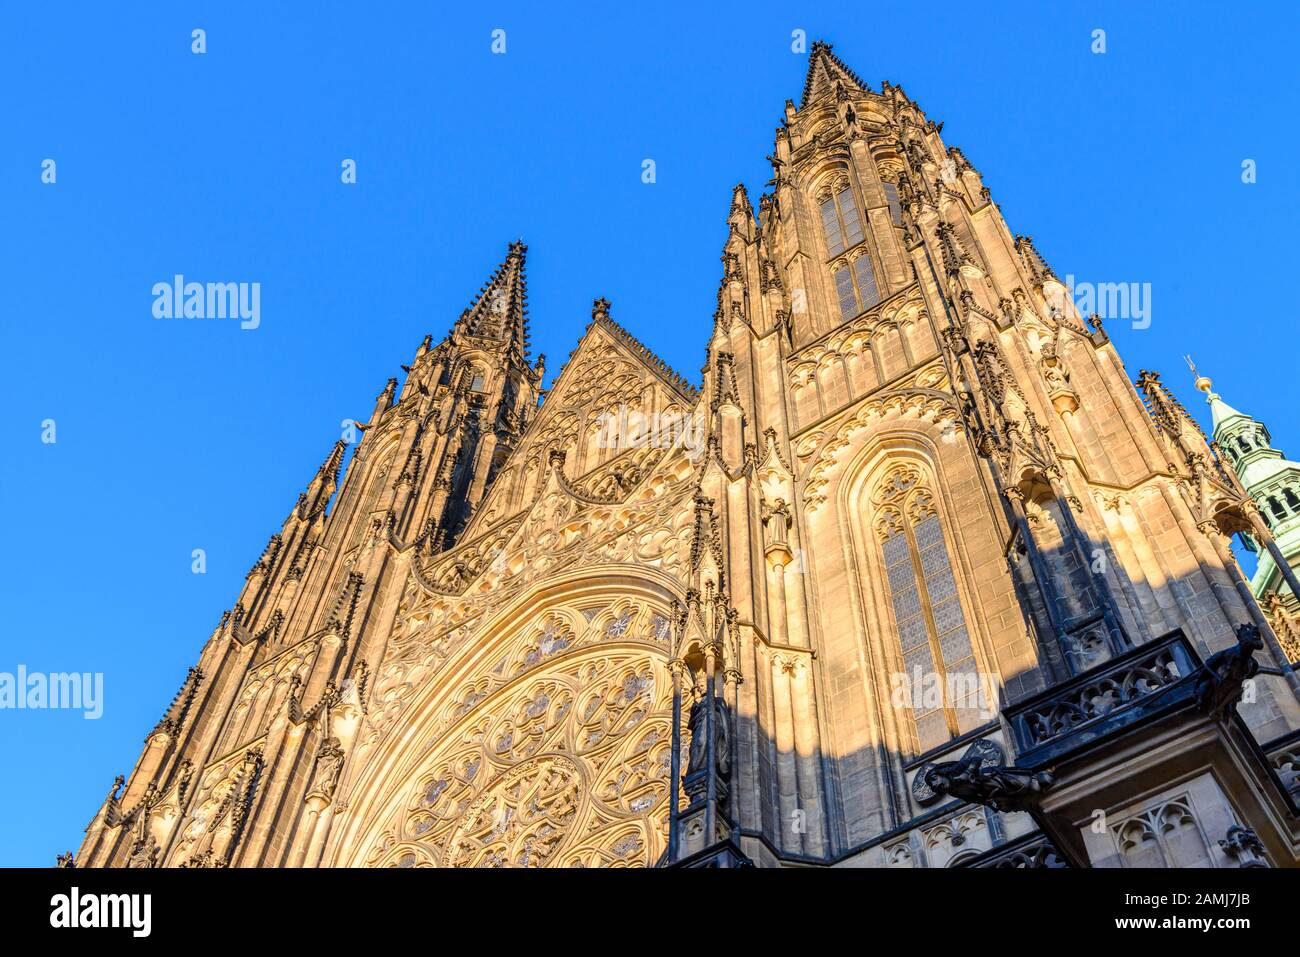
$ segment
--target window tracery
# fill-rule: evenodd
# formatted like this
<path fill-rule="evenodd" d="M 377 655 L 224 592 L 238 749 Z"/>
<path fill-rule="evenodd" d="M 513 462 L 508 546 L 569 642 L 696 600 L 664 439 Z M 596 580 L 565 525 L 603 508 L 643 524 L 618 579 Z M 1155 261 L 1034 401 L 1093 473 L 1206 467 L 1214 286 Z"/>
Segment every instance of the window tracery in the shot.
<path fill-rule="evenodd" d="M 1134 816 L 1112 827 L 1112 835 L 1127 867 L 1213 867 L 1205 837 L 1200 828 L 1189 797 L 1183 795 Z"/>
<path fill-rule="evenodd" d="M 421 768 L 404 790 L 408 796 L 371 847 L 367 863 L 391 866 L 645 866 L 658 858 L 666 844 L 667 797 L 671 751 L 671 684 L 657 635 L 671 630 L 666 611 L 622 600 L 584 608 L 554 607 L 512 644 L 539 654 L 553 635 L 553 651 L 529 666 L 527 653 L 504 651 L 503 660 L 525 665 L 519 672 L 504 671 L 495 687 L 478 679 L 450 697 Z"/>
<path fill-rule="evenodd" d="M 926 751 L 981 724 L 982 686 L 934 496 L 920 467 L 904 463 L 889 470 L 877 485 L 871 499 L 874 511 L 873 525 L 879 546 L 903 664 L 902 686 L 910 691 L 907 704 L 911 712 L 919 751 Z"/>

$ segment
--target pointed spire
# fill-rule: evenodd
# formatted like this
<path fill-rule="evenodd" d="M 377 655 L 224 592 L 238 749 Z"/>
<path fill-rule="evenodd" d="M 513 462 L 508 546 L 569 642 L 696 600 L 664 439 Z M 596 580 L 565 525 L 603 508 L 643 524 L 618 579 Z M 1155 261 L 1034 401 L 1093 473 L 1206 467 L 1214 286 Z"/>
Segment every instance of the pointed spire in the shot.
<path fill-rule="evenodd" d="M 1218 448 L 1223 452 L 1244 486 L 1258 501 L 1264 488 L 1275 492 L 1283 486 L 1287 487 L 1293 496 L 1300 498 L 1300 464 L 1287 460 L 1281 450 L 1273 447 L 1269 430 L 1263 422 L 1228 405 L 1212 387 L 1212 380 L 1198 373 L 1189 355 L 1186 360 L 1194 375 L 1197 389 L 1205 393 L 1212 417 L 1212 437 Z"/>
<path fill-rule="evenodd" d="M 962 272 L 963 268 L 975 267 L 974 260 L 964 247 L 956 233 L 955 227 L 951 223 L 941 220 L 936 229 L 940 241 L 944 265 L 948 275 L 956 275 Z"/>
<path fill-rule="evenodd" d="M 493 272 L 457 325 L 465 333 L 477 337 L 503 340 L 514 346 L 521 356 L 526 356 L 528 348 L 527 299 L 525 264 L 527 246 L 521 239 L 509 244 L 507 257 Z"/>
<path fill-rule="evenodd" d="M 1173 439 L 1177 439 L 1181 434 L 1185 425 L 1203 436 L 1199 425 L 1176 397 L 1162 382 L 1159 374 L 1148 370 L 1140 370 L 1136 385 L 1147 408 L 1158 429 Z"/>
<path fill-rule="evenodd" d="M 809 57 L 809 67 L 803 90 L 800 108 L 804 108 L 811 102 L 824 95 L 833 94 L 838 90 L 849 91 L 869 92 L 869 87 L 833 53 L 831 44 L 818 40 L 813 43 Z"/>
<path fill-rule="evenodd" d="M 1041 286 L 1050 280 L 1059 281 L 1054 271 L 1037 250 L 1032 237 L 1025 235 L 1016 235 L 1014 239 L 1016 249 L 1029 272 L 1032 280 L 1037 285 Z"/>

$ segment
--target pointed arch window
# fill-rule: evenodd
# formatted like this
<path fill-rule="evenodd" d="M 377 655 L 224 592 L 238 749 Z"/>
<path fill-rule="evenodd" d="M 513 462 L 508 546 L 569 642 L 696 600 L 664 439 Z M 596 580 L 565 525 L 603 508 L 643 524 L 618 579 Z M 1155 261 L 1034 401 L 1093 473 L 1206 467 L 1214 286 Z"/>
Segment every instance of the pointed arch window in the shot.
<path fill-rule="evenodd" d="M 823 227 L 828 249 L 831 256 L 835 256 L 863 241 L 864 234 L 860 215 L 850 187 L 847 183 L 843 183 L 821 200 L 820 207 Z"/>
<path fill-rule="evenodd" d="M 897 702 L 911 712 L 919 749 L 922 753 L 982 724 L 983 691 L 942 528 L 932 494 L 919 467 L 909 464 L 892 468 L 880 482 L 871 498 L 875 509 L 874 526 L 885 570 L 886 586 L 894 616 L 904 675 L 891 685 L 908 689 L 907 702 Z"/>
<path fill-rule="evenodd" d="M 838 266 L 833 273 L 842 319 L 848 320 L 877 304 L 880 300 L 878 289 L 870 257 L 865 252 L 850 263 Z"/>

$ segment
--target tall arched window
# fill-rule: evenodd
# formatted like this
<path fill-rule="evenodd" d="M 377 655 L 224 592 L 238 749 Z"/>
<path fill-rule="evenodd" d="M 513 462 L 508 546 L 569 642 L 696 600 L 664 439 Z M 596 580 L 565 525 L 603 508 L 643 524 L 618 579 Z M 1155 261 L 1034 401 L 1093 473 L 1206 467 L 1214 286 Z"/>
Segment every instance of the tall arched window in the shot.
<path fill-rule="evenodd" d="M 821 200 L 820 207 L 825 237 L 830 255 L 835 256 L 861 242 L 864 236 L 861 220 L 851 188 L 847 183 L 843 183 Z"/>
<path fill-rule="evenodd" d="M 934 498 L 919 467 L 911 463 L 894 467 L 884 476 L 872 496 L 875 532 L 880 545 L 904 669 L 903 687 L 911 691 L 905 706 L 912 711 L 920 752 L 939 746 L 953 736 L 978 727 L 984 722 L 982 688 Z"/>

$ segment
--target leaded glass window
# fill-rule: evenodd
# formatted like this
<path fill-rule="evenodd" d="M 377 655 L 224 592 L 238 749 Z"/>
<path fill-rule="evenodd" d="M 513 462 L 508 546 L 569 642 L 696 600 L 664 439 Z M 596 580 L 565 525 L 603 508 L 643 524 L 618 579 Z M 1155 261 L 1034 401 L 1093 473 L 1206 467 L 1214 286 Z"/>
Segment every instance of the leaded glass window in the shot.
<path fill-rule="evenodd" d="M 825 238 L 830 255 L 835 256 L 863 241 L 864 235 L 861 217 L 850 186 L 846 182 L 820 201 L 820 209 Z"/>
<path fill-rule="evenodd" d="M 840 307 L 842 318 L 847 319 L 851 318 L 859 312 L 857 296 L 850 271 L 847 267 L 840 267 L 834 274 L 836 292 Z"/>
<path fill-rule="evenodd" d="M 859 213 L 850 188 L 846 185 L 842 188 L 837 197 L 837 203 L 844 226 L 846 247 L 850 248 L 863 240 L 864 235 Z"/>
<path fill-rule="evenodd" d="M 836 268 L 833 274 L 842 320 L 848 320 L 877 304 L 880 298 L 870 257 L 863 253 L 850 265 L 843 265 Z"/>
<path fill-rule="evenodd" d="M 843 233 L 833 197 L 828 195 L 821 203 L 821 210 L 823 226 L 827 245 L 831 255 L 837 255 L 844 250 Z"/>
<path fill-rule="evenodd" d="M 858 257 L 853 263 L 854 277 L 858 292 L 860 306 L 860 310 L 868 309 L 879 302 L 879 294 L 870 257 L 864 254 Z"/>
<path fill-rule="evenodd" d="M 891 470 L 879 484 L 873 496 L 875 530 L 880 547 L 904 672 L 904 685 L 911 692 L 906 704 L 912 715 L 919 748 L 923 753 L 981 724 L 982 688 L 941 523 L 934 501 L 919 467 L 904 464 Z"/>
<path fill-rule="evenodd" d="M 895 226 L 899 226 L 903 225 L 902 214 L 899 192 L 897 187 L 894 183 L 888 182 L 883 182 L 882 188 L 889 207 L 891 219 Z"/>
<path fill-rule="evenodd" d="M 605 631 L 606 636 L 612 638 L 619 638 L 624 636 L 627 630 L 633 616 L 633 611 L 626 611 L 622 616 L 614 619 L 607 624 Z"/>

